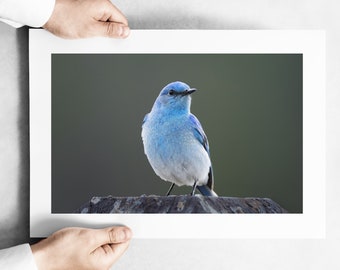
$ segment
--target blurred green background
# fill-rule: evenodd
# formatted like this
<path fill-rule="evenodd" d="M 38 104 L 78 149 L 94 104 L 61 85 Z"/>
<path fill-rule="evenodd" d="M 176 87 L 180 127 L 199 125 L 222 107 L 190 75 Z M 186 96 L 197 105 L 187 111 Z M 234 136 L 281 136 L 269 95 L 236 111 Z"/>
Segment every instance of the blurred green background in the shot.
<path fill-rule="evenodd" d="M 52 54 L 52 213 L 71 213 L 93 196 L 139 196 L 143 194 L 165 195 L 170 185 L 155 175 L 144 154 L 141 136 L 141 125 L 145 114 L 149 112 L 161 89 L 170 82 L 180 80 L 199 90 L 193 95 L 191 110 L 199 119 L 209 140 L 215 179 L 215 190 L 220 196 L 261 197 L 271 198 L 292 213 L 302 213 L 302 54 Z M 191 188 L 175 187 L 173 194 L 182 194 L 189 193 Z"/>

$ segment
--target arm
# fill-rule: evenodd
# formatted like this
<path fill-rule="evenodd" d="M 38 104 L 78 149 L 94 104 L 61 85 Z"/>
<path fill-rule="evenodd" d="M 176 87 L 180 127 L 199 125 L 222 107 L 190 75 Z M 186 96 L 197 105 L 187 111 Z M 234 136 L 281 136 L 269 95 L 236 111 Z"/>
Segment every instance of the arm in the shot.
<path fill-rule="evenodd" d="M 27 244 L 17 246 L 6 249 L 0 250 L 0 269 L 4 269 L 19 270 L 23 269 L 28 270 L 38 270 L 35 263 L 34 258 L 32 255 L 31 249 L 29 245 Z"/>
<path fill-rule="evenodd" d="M 40 27 L 46 23 L 50 17 L 54 8 L 55 0 L 0 0 L 0 16 L 1 20 L 15 27 L 19 27 L 24 25 L 28 25 L 34 27 Z"/>

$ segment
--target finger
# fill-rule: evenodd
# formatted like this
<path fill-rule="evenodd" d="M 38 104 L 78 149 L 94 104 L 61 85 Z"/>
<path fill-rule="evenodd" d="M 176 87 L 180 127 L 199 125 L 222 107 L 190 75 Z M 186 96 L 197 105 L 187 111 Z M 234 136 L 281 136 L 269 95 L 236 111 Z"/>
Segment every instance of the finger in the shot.
<path fill-rule="evenodd" d="M 129 247 L 130 241 L 127 241 L 127 242 L 116 244 L 114 244 L 106 245 L 106 251 L 105 249 L 106 254 L 113 256 L 113 255 L 117 258 L 121 256 L 127 249 Z"/>
<path fill-rule="evenodd" d="M 121 226 L 121 227 L 116 226 L 116 227 L 107 228 L 108 233 L 110 241 L 110 242 L 107 243 L 113 244 L 118 243 L 122 243 L 128 241 L 132 238 L 132 233 L 131 229 L 125 226 Z"/>
<path fill-rule="evenodd" d="M 115 260 L 113 262 L 123 255 L 129 246 L 130 242 L 128 241 L 123 243 L 117 244 L 111 244 L 110 246 L 113 256 L 111 256 L 111 258 L 114 257 Z"/>
<path fill-rule="evenodd" d="M 129 245 L 129 241 L 127 242 L 115 244 L 109 244 L 99 247 L 91 254 L 95 257 L 93 258 L 97 257 L 97 261 L 99 257 L 100 262 L 106 267 L 108 266 L 112 266 L 115 261 L 118 260 L 127 249 Z"/>
<path fill-rule="evenodd" d="M 95 22 L 95 24 L 93 27 L 93 31 L 94 35 L 98 35 L 106 37 L 117 38 L 125 38 L 129 35 L 130 31 L 130 28 L 124 24 L 112 22 L 103 22 L 97 21 L 99 22 Z"/>
<path fill-rule="evenodd" d="M 109 2 L 111 5 L 111 15 L 108 19 L 109 21 L 114 22 L 118 22 L 122 23 L 126 25 L 128 25 L 128 21 L 124 14 L 115 6 L 109 1 Z"/>
<path fill-rule="evenodd" d="M 121 243 L 125 242 L 131 239 L 132 235 L 132 234 L 131 230 L 127 227 L 121 226 L 113 226 L 115 227 L 110 227 L 102 229 L 94 230 L 94 235 L 93 239 L 95 248 L 108 244 L 112 244 Z"/>
<path fill-rule="evenodd" d="M 108 0 L 104 4 L 100 6 L 101 9 L 99 10 L 98 15 L 98 16 L 94 18 L 98 21 L 107 21 L 119 23 L 123 24 L 127 26 L 128 24 L 128 22 L 126 18 L 122 12 Z"/>

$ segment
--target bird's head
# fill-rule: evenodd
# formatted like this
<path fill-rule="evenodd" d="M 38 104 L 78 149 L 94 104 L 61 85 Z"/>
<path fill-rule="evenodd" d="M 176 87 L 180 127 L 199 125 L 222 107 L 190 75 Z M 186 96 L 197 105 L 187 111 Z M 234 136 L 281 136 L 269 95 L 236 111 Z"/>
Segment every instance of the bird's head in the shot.
<path fill-rule="evenodd" d="M 178 81 L 169 84 L 164 87 L 161 91 L 155 103 L 156 106 L 162 108 L 168 108 L 174 110 L 190 110 L 191 98 L 191 94 L 195 92 L 196 90 L 195 88 L 191 88 L 186 84 L 182 82 Z"/>

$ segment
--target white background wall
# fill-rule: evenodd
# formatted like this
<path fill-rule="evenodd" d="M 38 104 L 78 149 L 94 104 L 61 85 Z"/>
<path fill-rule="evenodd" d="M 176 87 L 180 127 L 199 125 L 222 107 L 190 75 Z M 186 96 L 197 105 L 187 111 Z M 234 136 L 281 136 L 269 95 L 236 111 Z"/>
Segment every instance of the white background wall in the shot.
<path fill-rule="evenodd" d="M 179 240 L 133 240 L 128 251 L 113 269 L 222 269 L 335 269 L 340 263 L 338 256 L 340 240 L 340 198 L 340 172 L 338 168 L 340 159 L 339 143 L 340 133 L 339 125 L 340 121 L 340 52 L 340 21 L 339 17 L 340 5 L 337 0 L 277 0 L 231 0 L 225 1 L 181 0 L 119 0 L 114 2 L 127 16 L 133 29 L 325 29 L 327 36 L 327 89 L 326 93 L 327 111 L 327 173 L 326 194 L 327 230 L 325 240 L 296 240 L 292 239 L 282 240 Z M 16 30 L 0 22 L 0 204 L 0 248 L 28 241 L 28 198 L 29 194 L 28 123 L 28 80 L 27 33 L 25 29 Z"/>

